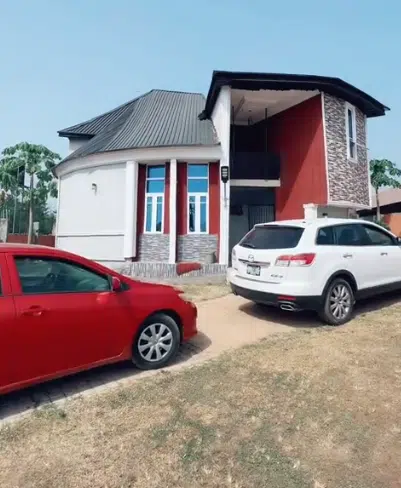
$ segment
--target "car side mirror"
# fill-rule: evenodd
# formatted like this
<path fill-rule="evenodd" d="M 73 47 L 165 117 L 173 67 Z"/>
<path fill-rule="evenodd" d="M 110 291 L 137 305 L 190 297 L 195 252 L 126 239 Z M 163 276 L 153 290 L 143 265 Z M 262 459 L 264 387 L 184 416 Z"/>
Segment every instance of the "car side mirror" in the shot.
<path fill-rule="evenodd" d="M 113 276 L 111 279 L 111 288 L 113 292 L 120 292 L 122 289 L 122 284 L 120 279 L 118 278 Z"/>

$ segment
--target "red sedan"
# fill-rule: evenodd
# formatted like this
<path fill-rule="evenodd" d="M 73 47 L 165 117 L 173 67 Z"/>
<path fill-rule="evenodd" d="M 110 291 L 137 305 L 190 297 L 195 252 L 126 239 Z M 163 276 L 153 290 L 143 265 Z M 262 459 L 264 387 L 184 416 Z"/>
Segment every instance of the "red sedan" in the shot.
<path fill-rule="evenodd" d="M 181 342 L 189 339 L 197 333 L 196 322 L 197 310 L 194 304 L 184 299 L 181 291 L 167 285 L 144 283 L 129 278 L 89 260 L 60 250 L 40 246 L 0 244 L 0 394 L 48 380 L 106 364 L 130 359 L 141 369 L 156 369 L 164 366 L 176 356 Z"/>

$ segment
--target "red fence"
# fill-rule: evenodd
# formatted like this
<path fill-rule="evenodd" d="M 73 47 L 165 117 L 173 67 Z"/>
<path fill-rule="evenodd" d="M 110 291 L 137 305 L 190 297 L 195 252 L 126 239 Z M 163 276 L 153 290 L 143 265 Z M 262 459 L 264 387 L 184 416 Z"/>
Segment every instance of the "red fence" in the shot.
<path fill-rule="evenodd" d="M 46 246 L 55 247 L 55 236 L 53 235 L 40 235 L 36 240 L 35 237 L 32 243 L 34 244 L 38 244 Z M 7 242 L 10 243 L 27 243 L 28 239 L 28 235 L 26 234 L 14 234 L 10 233 L 7 237 Z"/>

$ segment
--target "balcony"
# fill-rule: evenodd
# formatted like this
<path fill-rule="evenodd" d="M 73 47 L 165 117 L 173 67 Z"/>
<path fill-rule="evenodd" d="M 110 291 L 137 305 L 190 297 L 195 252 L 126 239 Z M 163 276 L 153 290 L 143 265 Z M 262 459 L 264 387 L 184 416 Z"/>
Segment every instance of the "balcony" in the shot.
<path fill-rule="evenodd" d="M 268 152 L 236 152 L 231 156 L 230 169 L 230 176 L 232 180 L 280 180 L 280 158 L 275 154 Z"/>

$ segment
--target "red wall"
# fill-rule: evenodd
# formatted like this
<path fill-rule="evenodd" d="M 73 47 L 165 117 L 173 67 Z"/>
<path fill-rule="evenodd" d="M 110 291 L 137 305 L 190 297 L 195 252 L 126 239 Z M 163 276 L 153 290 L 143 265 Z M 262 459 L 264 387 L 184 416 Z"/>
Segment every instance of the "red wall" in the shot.
<path fill-rule="evenodd" d="M 325 154 L 321 99 L 319 95 L 274 116 L 269 120 L 268 131 L 268 137 L 269 151 L 279 154 L 281 161 L 281 187 L 276 189 L 276 220 L 303 218 L 304 214 L 303 203 L 327 204 L 327 194 Z"/>
<path fill-rule="evenodd" d="M 137 251 L 136 253 L 137 255 L 135 259 L 136 261 L 138 258 L 139 242 L 140 234 L 141 236 L 144 232 L 145 204 L 146 169 L 146 165 L 140 164 L 138 168 L 138 180 L 137 203 L 137 243 L 136 247 Z"/>
<path fill-rule="evenodd" d="M 209 164 L 209 234 L 218 235 L 217 250 L 216 255 L 219 260 L 219 245 L 220 223 L 220 170 L 218 162 L 214 162 Z"/>
<path fill-rule="evenodd" d="M 170 200 L 170 164 L 168 161 L 165 165 L 165 180 L 164 203 L 164 234 L 169 234 L 170 230 L 169 210 Z"/>
<path fill-rule="evenodd" d="M 187 221 L 187 164 L 186 163 L 177 163 L 177 235 L 184 235 L 188 233 L 187 230 L 188 228 Z"/>

